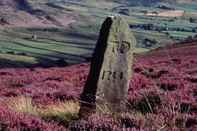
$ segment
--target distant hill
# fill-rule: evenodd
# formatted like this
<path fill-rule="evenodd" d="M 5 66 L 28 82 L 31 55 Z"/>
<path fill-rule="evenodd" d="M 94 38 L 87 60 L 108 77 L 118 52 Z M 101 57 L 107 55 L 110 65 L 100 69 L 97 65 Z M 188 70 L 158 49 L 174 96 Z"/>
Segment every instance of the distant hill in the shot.
<path fill-rule="evenodd" d="M 27 10 L 25 11 L 31 10 L 31 6 L 29 4 L 27 0 L 1 0 L 0 2 L 0 6 L 2 9 L 2 7 L 6 8 L 10 8 L 22 10 Z"/>
<path fill-rule="evenodd" d="M 113 1 L 121 3 L 125 3 L 126 2 L 132 5 L 141 5 L 148 6 L 157 4 L 162 2 L 163 3 L 175 3 L 173 4 L 180 3 L 188 3 L 197 2 L 197 0 L 120 0 L 122 1 L 114 0 L 110 0 Z M 104 0 L 107 1 L 111 1 L 109 0 Z"/>
<path fill-rule="evenodd" d="M 48 7 L 46 4 L 48 0 L 32 1 L 34 0 L 0 0 L 0 28 L 3 27 L 11 26 L 12 27 L 20 26 L 25 27 L 35 27 L 39 26 L 42 27 L 49 27 L 66 26 L 71 22 L 73 21 L 72 14 L 71 16 L 67 15 L 67 13 L 66 12 L 62 13 L 61 10 Z"/>

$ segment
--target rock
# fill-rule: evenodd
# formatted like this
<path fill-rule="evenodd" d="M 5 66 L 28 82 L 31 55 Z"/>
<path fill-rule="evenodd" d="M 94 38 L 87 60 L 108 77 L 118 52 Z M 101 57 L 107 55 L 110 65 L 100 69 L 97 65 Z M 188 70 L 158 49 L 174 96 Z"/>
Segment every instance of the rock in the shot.
<path fill-rule="evenodd" d="M 129 27 L 126 21 L 125 21 L 120 17 L 116 16 L 114 17 L 108 17 L 104 22 L 100 31 L 100 35 L 95 49 L 91 63 L 91 66 L 88 78 L 83 91 L 81 95 L 81 101 L 80 116 L 84 117 L 91 113 L 96 111 L 103 113 L 116 112 L 120 112 L 125 111 L 126 107 L 126 102 L 128 93 L 129 83 L 132 75 L 133 53 L 134 47 L 136 43 L 135 37 L 133 35 L 130 31 Z"/>

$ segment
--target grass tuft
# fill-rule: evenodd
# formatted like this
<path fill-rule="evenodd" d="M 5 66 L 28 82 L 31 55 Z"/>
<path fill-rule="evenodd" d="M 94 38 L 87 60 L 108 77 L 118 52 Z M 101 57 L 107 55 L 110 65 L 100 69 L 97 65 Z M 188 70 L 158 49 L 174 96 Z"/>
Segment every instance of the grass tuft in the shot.
<path fill-rule="evenodd" d="M 65 102 L 61 102 L 57 104 L 51 105 L 46 106 L 44 109 L 40 109 L 39 111 L 39 115 L 44 119 L 48 121 L 57 121 L 59 123 L 63 124 L 64 126 L 68 126 L 68 122 L 72 120 L 73 119 L 77 119 L 80 106 L 79 108 L 79 103 L 72 101 L 67 101 Z"/>
<path fill-rule="evenodd" d="M 70 121 L 73 119 L 79 118 L 78 117 L 79 108 L 79 104 L 78 102 L 70 101 L 60 102 L 52 105 L 48 105 L 40 107 L 33 105 L 32 100 L 32 99 L 28 97 L 20 96 L 21 97 L 10 98 L 7 103 L 8 107 L 16 111 L 17 112 L 19 112 L 31 114 L 42 118 L 47 121 L 54 121 L 60 123 L 65 126 L 67 126 L 69 121 Z"/>

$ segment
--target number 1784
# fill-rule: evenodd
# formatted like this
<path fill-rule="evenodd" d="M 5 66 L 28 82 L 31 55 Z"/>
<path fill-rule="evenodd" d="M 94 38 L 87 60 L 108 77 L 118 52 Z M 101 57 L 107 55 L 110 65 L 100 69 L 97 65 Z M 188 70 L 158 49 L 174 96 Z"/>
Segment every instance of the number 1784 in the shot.
<path fill-rule="evenodd" d="M 107 71 L 103 71 L 102 76 L 102 80 L 107 79 L 107 80 L 118 79 L 123 79 L 123 72 L 117 72 Z"/>

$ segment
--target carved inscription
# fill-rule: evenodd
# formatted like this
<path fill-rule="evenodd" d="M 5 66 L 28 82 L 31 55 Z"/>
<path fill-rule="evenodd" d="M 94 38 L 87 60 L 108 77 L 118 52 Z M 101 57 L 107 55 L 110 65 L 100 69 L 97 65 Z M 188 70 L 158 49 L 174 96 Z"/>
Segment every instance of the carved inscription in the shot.
<path fill-rule="evenodd" d="M 107 79 L 107 80 L 120 79 L 120 80 L 123 79 L 123 72 L 116 71 L 118 72 L 108 71 L 104 70 L 102 74 L 102 80 Z"/>
<path fill-rule="evenodd" d="M 113 45 L 112 52 L 114 53 L 118 53 L 123 54 L 128 52 L 131 47 L 130 48 L 130 43 L 126 41 L 122 41 L 121 44 Z M 113 41 L 113 43 L 117 43 L 120 41 Z"/>
<path fill-rule="evenodd" d="M 127 42 L 129 41 L 124 40 L 124 34 L 122 32 L 117 36 L 117 40 L 113 41 L 112 42 L 113 46 L 112 51 L 114 53 L 118 53 L 122 54 L 126 53 L 130 50 L 131 46 L 131 43 Z M 118 52 L 115 52 L 116 51 Z"/>

